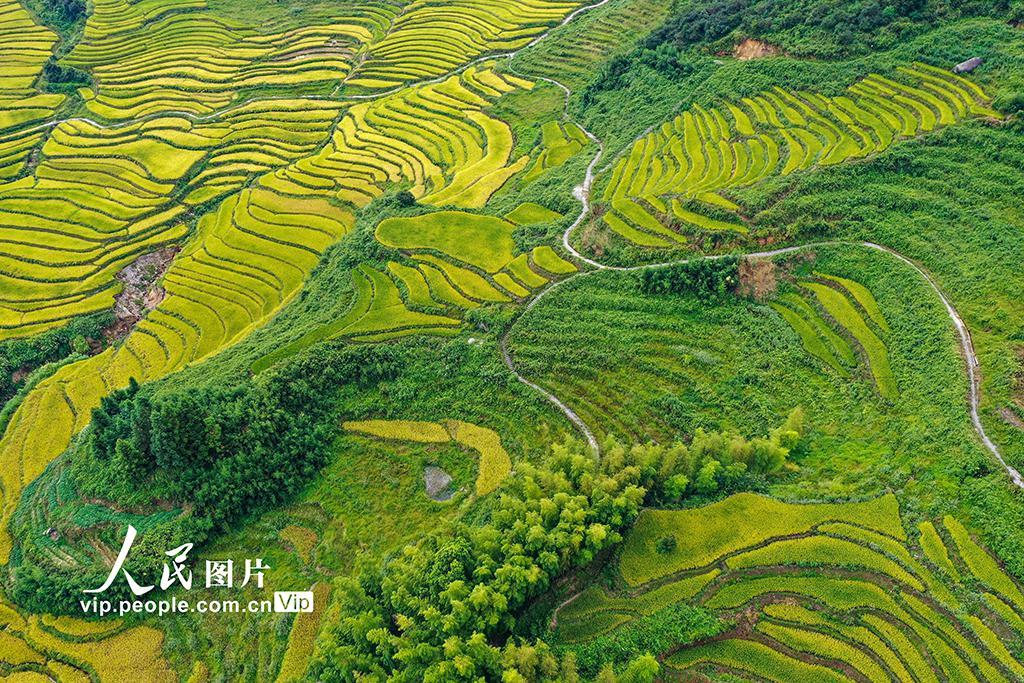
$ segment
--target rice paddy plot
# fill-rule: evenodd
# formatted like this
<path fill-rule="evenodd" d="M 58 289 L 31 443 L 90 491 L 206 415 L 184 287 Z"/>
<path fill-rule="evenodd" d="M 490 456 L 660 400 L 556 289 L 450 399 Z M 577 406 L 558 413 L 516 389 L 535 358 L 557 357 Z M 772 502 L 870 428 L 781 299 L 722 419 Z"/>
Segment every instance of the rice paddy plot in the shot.
<path fill-rule="evenodd" d="M 343 428 L 349 431 L 391 441 L 409 441 L 432 444 L 453 442 L 478 453 L 478 473 L 475 486 L 476 495 L 486 495 L 496 489 L 511 472 L 512 465 L 510 457 L 501 444 L 500 436 L 492 430 L 465 422 L 450 420 L 443 423 L 432 422 L 393 420 L 344 421 Z"/>
<path fill-rule="evenodd" d="M 350 73 L 355 54 L 384 31 L 395 10 L 385 5 L 361 6 L 339 4 L 333 16 L 311 15 L 316 24 L 307 26 L 263 25 L 219 17 L 203 0 L 180 0 L 170 3 L 99 0 L 92 6 L 83 37 L 62 63 L 91 72 L 95 87 L 83 92 L 87 109 L 94 115 L 113 120 L 123 120 L 173 112 L 202 116 L 227 107 L 243 89 L 270 88 L 335 87 Z"/>
<path fill-rule="evenodd" d="M 91 411 L 105 394 L 128 383 L 131 377 L 143 382 L 158 379 L 191 363 L 198 362 L 235 342 L 273 315 L 299 288 L 319 259 L 320 252 L 348 231 L 354 223 L 352 214 L 320 198 L 290 197 L 257 187 L 232 197 L 199 221 L 196 239 L 176 259 L 164 277 L 166 298 L 118 347 L 62 368 L 29 393 L 13 415 L 0 443 L 4 497 L 3 518 L 8 520 L 23 486 L 39 475 L 50 461 L 65 449 L 73 434 L 85 426 Z M 0 556 L 6 557 L 10 544 L 5 533 L 0 542 Z"/>
<path fill-rule="evenodd" d="M 681 232 L 746 231 L 740 222 L 715 218 L 710 209 L 735 213 L 740 208 L 728 197 L 730 189 L 746 187 L 770 177 L 847 162 L 881 152 L 901 140 L 972 118 L 995 115 L 983 90 L 968 79 L 925 64 L 916 63 L 889 76 L 873 74 L 850 86 L 843 95 L 835 97 L 778 88 L 709 109 L 696 105 L 635 141 L 604 177 L 605 224 L 623 238 L 645 247 L 673 247 L 679 240 L 663 226 L 671 221 L 666 208 L 670 203 Z"/>
<path fill-rule="evenodd" d="M 538 178 L 548 170 L 559 167 L 586 147 L 589 141 L 581 128 L 574 123 L 570 122 L 549 121 L 542 126 L 541 131 L 540 150 L 534 162 L 523 175 L 524 182 L 530 182 Z"/>
<path fill-rule="evenodd" d="M 561 214 L 533 202 L 525 202 L 512 211 L 505 215 L 505 219 L 517 225 L 531 225 L 539 223 L 551 222 L 556 221 L 562 218 Z"/>
<path fill-rule="evenodd" d="M 34 85 L 57 40 L 57 36 L 47 28 L 36 24 L 33 17 L 18 0 L 1 0 L 0 5 L 0 33 L 4 38 L 0 47 L 0 63 L 4 64 L 0 79 L 0 182 L 18 176 L 22 171 L 32 151 L 41 140 L 42 132 L 34 125 L 50 117 L 65 100 L 65 94 L 39 93 Z"/>
<path fill-rule="evenodd" d="M 574 90 L 580 89 L 593 79 L 602 65 L 610 59 L 627 51 L 639 40 L 661 23 L 668 14 L 670 4 L 664 0 L 615 0 L 581 14 L 568 24 L 554 29 L 545 40 L 519 53 L 512 64 L 517 72 L 553 78 Z"/>
<path fill-rule="evenodd" d="M 134 680 L 143 683 L 170 683 L 179 679 L 164 659 L 161 650 L 164 634 L 149 626 L 125 627 L 121 622 L 114 620 L 102 622 L 84 621 L 68 617 L 24 616 L 0 596 L 0 666 L 8 671 L 35 672 L 40 681 Z M 19 674 L 13 672 L 11 680 L 15 680 Z"/>
<path fill-rule="evenodd" d="M 180 241 L 187 232 L 185 208 L 177 199 L 176 187 L 193 173 L 185 203 L 207 202 L 237 191 L 254 177 L 312 153 L 327 137 L 340 105 L 309 104 L 295 100 L 275 100 L 269 103 L 240 108 L 216 124 L 198 124 L 184 117 L 161 117 L 114 129 L 74 120 L 55 127 L 41 151 L 41 160 L 29 177 L 0 186 L 0 243 L 12 246 L 0 259 L 0 339 L 60 325 L 73 316 L 109 308 L 117 291 L 116 272 L 141 255 Z"/>
<path fill-rule="evenodd" d="M 813 299 L 791 292 L 782 295 L 770 304 L 798 335 L 805 350 L 843 376 L 848 376 L 851 368 L 856 367 L 857 359 L 852 344 L 856 345 L 868 363 L 880 394 L 889 400 L 899 396 L 890 365 L 888 351 L 882 339 L 890 330 L 887 322 L 870 290 L 854 280 L 816 272 L 818 280 L 801 282 L 800 287 L 813 295 Z"/>
<path fill-rule="evenodd" d="M 441 3 L 436 0 L 415 0 L 396 18 L 387 34 L 368 44 L 366 59 L 346 81 L 348 86 L 376 90 L 396 87 L 404 83 L 438 77 L 487 54 L 512 51 L 526 45 L 545 30 L 562 19 L 580 4 L 573 2 L 560 2 L 552 0 L 528 0 L 514 4 L 502 3 L 492 0 L 457 0 Z M 481 90 L 499 86 L 492 82 L 486 73 L 476 79 Z"/>
<path fill-rule="evenodd" d="M 715 611 L 727 621 L 741 613 L 745 618 L 712 640 L 671 649 L 665 661 L 670 670 L 686 675 L 730 673 L 738 678 L 787 682 L 833 680 L 1011 681 L 1020 676 L 1020 665 L 1010 653 L 1021 646 L 1021 635 L 1013 629 L 1015 596 L 1020 594 L 1019 586 L 955 520 L 945 519 L 946 534 L 930 534 L 929 551 L 915 545 L 904 531 L 893 495 L 859 503 L 791 504 L 752 494 L 738 494 L 720 502 L 690 510 L 645 510 L 626 539 L 618 570 L 630 588 L 617 591 L 590 588 L 559 611 L 556 638 L 575 643 L 610 634 L 657 609 L 683 602 Z M 1005 597 L 1002 610 L 965 610 L 963 577 L 932 561 L 937 549 L 968 564 L 976 580 Z M 672 535 L 680 545 L 666 554 L 658 551 L 657 539 Z"/>
<path fill-rule="evenodd" d="M 511 176 L 523 168 L 529 157 L 512 160 L 513 137 L 508 125 L 485 114 L 483 110 L 499 95 L 532 84 L 495 73 L 485 65 L 428 85 L 405 89 L 396 94 L 350 107 L 342 118 L 329 143 L 316 154 L 275 173 L 269 183 L 282 191 L 302 193 L 314 188 L 360 208 L 382 194 L 388 183 L 409 182 L 412 194 L 423 204 L 479 209 Z M 493 86 L 484 92 L 473 84 L 485 74 Z"/>

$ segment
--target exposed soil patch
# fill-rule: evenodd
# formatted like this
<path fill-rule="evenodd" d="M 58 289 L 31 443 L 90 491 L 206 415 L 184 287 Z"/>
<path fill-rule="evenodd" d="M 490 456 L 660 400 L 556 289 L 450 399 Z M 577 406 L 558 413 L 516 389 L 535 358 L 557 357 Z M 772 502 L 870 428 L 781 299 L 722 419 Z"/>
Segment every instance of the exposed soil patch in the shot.
<path fill-rule="evenodd" d="M 123 283 L 123 289 L 115 298 L 114 308 L 115 322 L 104 330 L 104 336 L 108 342 L 124 338 L 145 315 L 162 301 L 166 292 L 156 284 L 166 271 L 180 248 L 173 245 L 141 256 L 118 273 L 116 277 Z"/>
<path fill-rule="evenodd" d="M 610 239 L 608 232 L 602 229 L 600 218 L 604 212 L 603 207 L 594 207 L 591 217 L 583 229 L 580 236 L 581 244 L 587 251 L 594 254 L 596 258 L 601 258 L 605 253 L 609 245 Z"/>
<path fill-rule="evenodd" d="M 1005 422 L 1019 429 L 1024 430 L 1024 422 L 1018 414 L 1008 407 L 1003 407 L 999 409 L 1000 415 Z"/>
<path fill-rule="evenodd" d="M 352 56 L 353 52 L 351 48 L 341 44 L 337 41 L 333 40 L 322 46 L 305 48 L 282 54 L 275 57 L 272 61 L 279 62 L 287 62 L 318 55 L 323 56 L 339 56 L 344 58 L 348 58 Z"/>
<path fill-rule="evenodd" d="M 31 369 L 27 366 L 16 369 L 11 375 L 11 380 L 13 384 L 18 384 L 23 380 L 31 373 Z"/>
<path fill-rule="evenodd" d="M 775 293 L 777 286 L 776 272 L 777 268 L 774 261 L 770 259 L 742 259 L 738 267 L 739 289 L 741 295 L 748 296 L 760 301 L 767 298 Z"/>
<path fill-rule="evenodd" d="M 1017 368 L 1014 372 L 1012 378 L 1012 383 L 1011 398 L 1013 402 L 1019 409 L 1024 409 L 1024 345 L 1018 345 L 1014 349 L 1017 361 Z M 1010 408 L 1005 408 L 1001 411 L 1005 420 L 1011 424 L 1020 428 L 1024 429 L 1024 422 L 1016 412 Z"/>
<path fill-rule="evenodd" d="M 783 54 L 780 48 L 758 40 L 750 38 L 746 38 L 736 45 L 733 51 L 733 56 L 742 61 L 757 59 L 776 56 Z"/>

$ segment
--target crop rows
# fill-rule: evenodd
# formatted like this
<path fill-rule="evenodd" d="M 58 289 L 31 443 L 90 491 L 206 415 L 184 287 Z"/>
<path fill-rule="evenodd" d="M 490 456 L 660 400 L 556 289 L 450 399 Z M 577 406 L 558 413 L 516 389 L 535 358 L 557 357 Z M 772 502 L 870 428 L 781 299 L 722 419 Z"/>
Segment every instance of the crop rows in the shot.
<path fill-rule="evenodd" d="M 382 194 L 389 183 L 409 183 L 420 201 L 467 206 L 482 204 L 510 175 L 525 166 L 528 156 L 509 164 L 512 145 L 509 127 L 481 111 L 498 95 L 529 83 L 499 76 L 488 69 L 469 69 L 461 76 L 354 107 L 345 112 L 328 144 L 310 155 L 249 181 L 246 189 L 223 200 L 198 221 L 195 237 L 176 259 L 162 281 L 168 295 L 120 346 L 62 369 L 38 385 L 16 410 L 0 443 L 4 505 L 0 522 L 5 527 L 23 486 L 37 476 L 83 426 L 101 397 L 135 379 L 151 381 L 209 356 L 239 340 L 268 319 L 295 295 L 323 252 L 355 224 L 347 204 L 361 205 Z M 350 313 L 326 330 L 361 341 L 378 341 L 414 330 L 445 334 L 457 325 L 455 318 L 409 309 L 397 279 L 366 265 L 353 272 L 355 295 Z M 111 146 L 131 145 L 131 157 L 110 157 L 117 168 L 128 168 L 139 185 L 172 181 L 193 158 L 147 138 L 140 141 L 119 129 L 101 133 L 112 137 Z M 475 291 L 477 272 L 427 254 L 419 254 L 417 265 L 432 295 L 466 308 L 474 301 L 456 286 Z M 98 144 L 72 145 L 56 135 L 54 141 L 108 163 Z M 108 232 L 125 228 L 104 213 Z M 10 546 L 5 533 L 0 542 L 0 558 L 5 557 Z M 141 132 L 158 124 L 156 120 L 135 124 Z M 63 213 L 73 219 L 77 208 L 68 203 Z M 82 292 L 81 283 L 65 285 Z"/>
<path fill-rule="evenodd" d="M 167 296 L 121 345 L 79 363 L 68 365 L 37 386 L 14 414 L 0 445 L 3 462 L 4 512 L 5 520 L 16 503 L 22 486 L 36 477 L 51 460 L 65 448 L 71 436 L 87 423 L 91 409 L 110 391 L 126 385 L 131 377 L 151 381 L 205 357 L 237 340 L 266 319 L 295 294 L 324 249 L 352 227 L 352 215 L 319 198 L 286 197 L 265 189 L 253 188 L 231 198 L 200 220 L 197 238 L 175 262 L 163 280 Z"/>
<path fill-rule="evenodd" d="M 806 298 L 793 292 L 784 294 L 770 304 L 798 335 L 805 350 L 825 363 L 845 378 L 857 364 L 857 356 L 848 339 L 833 329 L 835 325 L 856 342 L 866 358 L 880 394 L 886 399 L 894 399 L 899 395 L 890 365 L 888 351 L 881 337 L 890 330 L 872 293 L 861 284 L 845 278 L 816 273 L 821 281 L 800 282 L 800 286 L 814 296 L 825 316 Z"/>
<path fill-rule="evenodd" d="M 750 619 L 710 641 L 684 647 L 665 660 L 676 671 L 719 670 L 743 679 L 779 681 L 913 680 L 1000 681 L 1018 680 L 1024 671 L 1014 653 L 1024 641 L 1024 594 L 987 551 L 976 544 L 959 522 L 947 516 L 940 529 L 928 521 L 920 525 L 920 541 L 911 542 L 900 522 L 896 500 L 890 495 L 866 503 L 793 505 L 750 494 L 740 494 L 704 508 L 685 511 L 644 511 L 626 542 L 619 570 L 632 588 L 620 598 L 592 587 L 559 613 L 559 629 L 572 639 L 590 639 L 685 599 L 729 617 L 742 612 Z M 659 538 L 675 536 L 678 546 L 663 555 L 655 549 Z M 980 589 L 982 599 L 966 602 L 965 591 Z"/>
<path fill-rule="evenodd" d="M 500 436 L 492 430 L 469 423 L 451 420 L 444 423 L 396 420 L 367 420 L 346 422 L 342 425 L 347 431 L 393 441 L 408 441 L 420 443 L 443 443 L 454 442 L 479 453 L 478 475 L 475 486 L 476 494 L 482 496 L 494 491 L 510 473 L 512 465 L 510 457 L 501 444 Z"/>
<path fill-rule="evenodd" d="M 187 112 L 198 116 L 227 106 L 241 89 L 340 82 L 350 73 L 353 55 L 385 29 L 394 12 L 386 5 L 375 5 L 359 10 L 349 5 L 342 6 L 339 17 L 318 18 L 326 23 L 298 28 L 270 27 L 267 33 L 219 17 L 207 10 L 204 0 L 178 0 L 172 3 L 154 1 L 96 0 L 82 39 L 63 62 L 91 72 L 97 89 L 84 92 L 89 110 L 99 116 L 117 120 L 170 112 Z"/>
<path fill-rule="evenodd" d="M 199 203 L 239 190 L 250 178 L 310 154 L 323 142 L 340 109 L 337 105 L 308 104 L 293 100 L 276 100 L 271 103 L 240 108 L 216 124 L 197 124 L 179 117 L 163 117 L 117 129 L 106 129 L 78 120 L 57 125 L 42 149 L 42 160 L 31 175 L 0 187 L 0 244 L 11 245 L 0 258 L 0 339 L 30 334 L 60 324 L 73 316 L 110 307 L 116 289 L 115 273 L 142 254 L 180 240 L 187 230 L 183 222 L 186 207 L 176 200 L 175 185 L 194 174 L 185 187 L 185 203 Z"/>
<path fill-rule="evenodd" d="M 892 78 L 872 74 L 850 87 L 843 96 L 831 97 L 776 88 L 750 98 L 709 109 L 696 105 L 637 141 L 614 166 L 602 196 L 610 208 L 603 216 L 608 227 L 631 242 L 647 247 L 668 247 L 686 242 L 685 232 L 747 231 L 740 221 L 711 218 L 705 212 L 709 207 L 728 214 L 740 208 L 725 195 L 730 189 L 748 186 L 766 178 L 862 158 L 884 150 L 900 139 L 926 133 L 971 117 L 995 115 L 984 92 L 971 81 L 922 63 L 900 69 Z"/>
<path fill-rule="evenodd" d="M 449 72 L 477 57 L 514 50 L 524 46 L 550 26 L 568 14 L 579 3 L 548 0 L 525 0 L 514 3 L 504 3 L 493 0 L 414 0 L 397 18 L 388 34 L 368 47 L 366 60 L 346 82 L 350 85 L 371 89 L 390 88 L 412 81 L 434 78 Z"/>
<path fill-rule="evenodd" d="M 66 97 L 62 94 L 37 93 L 33 86 L 56 41 L 56 35 L 48 29 L 35 24 L 32 17 L 18 0 L 0 0 L 0 33 L 3 37 L 0 47 L 0 61 L 4 66 L 0 74 L 0 182 L 16 176 L 22 171 L 28 156 L 42 138 L 42 131 L 32 129 L 31 124 L 50 117 Z"/>
<path fill-rule="evenodd" d="M 538 177 L 548 170 L 559 167 L 584 148 L 588 143 L 587 137 L 579 126 L 571 122 L 561 123 L 557 121 L 549 121 L 542 126 L 541 133 L 541 151 L 536 160 L 526 172 L 523 177 L 524 182 L 530 182 Z"/>
<path fill-rule="evenodd" d="M 594 77 L 599 67 L 613 57 L 629 49 L 635 42 L 660 24 L 668 14 L 670 4 L 664 0 L 617 0 L 602 7 L 591 10 L 569 24 L 553 31 L 544 42 L 517 56 L 514 65 L 517 71 L 553 78 L 574 90 L 582 88 Z"/>
<path fill-rule="evenodd" d="M 345 315 L 326 325 L 319 327 L 256 361 L 252 369 L 256 373 L 324 339 L 345 337 L 357 342 L 380 342 L 416 334 L 447 335 L 457 333 L 463 324 L 459 315 L 484 303 L 501 303 L 524 297 L 559 275 L 575 271 L 575 266 L 559 257 L 550 247 L 538 247 L 528 254 L 511 256 L 511 243 L 477 241 L 480 232 L 471 229 L 459 230 L 459 224 L 472 225 L 475 221 L 513 227 L 500 219 L 459 212 L 440 212 L 409 219 L 390 219 L 380 225 L 394 225 L 409 221 L 415 235 L 419 229 L 448 215 L 456 216 L 449 248 L 458 246 L 476 253 L 452 255 L 442 251 L 435 242 L 429 246 L 445 254 L 445 258 L 429 253 L 418 253 L 413 249 L 403 249 L 412 263 L 388 262 L 386 273 L 364 263 L 351 272 L 354 297 Z M 391 246 L 409 247 L 407 243 L 386 239 L 382 242 Z M 488 271 L 473 260 L 487 262 L 494 270 Z"/>
<path fill-rule="evenodd" d="M 10 603 L 0 600 L 0 667 L 12 672 L 8 680 L 47 681 L 129 680 L 150 683 L 178 681 L 177 676 L 164 660 L 161 653 L 163 635 L 157 630 L 146 626 L 126 628 L 119 621 L 88 622 L 66 617 L 22 616 Z"/>

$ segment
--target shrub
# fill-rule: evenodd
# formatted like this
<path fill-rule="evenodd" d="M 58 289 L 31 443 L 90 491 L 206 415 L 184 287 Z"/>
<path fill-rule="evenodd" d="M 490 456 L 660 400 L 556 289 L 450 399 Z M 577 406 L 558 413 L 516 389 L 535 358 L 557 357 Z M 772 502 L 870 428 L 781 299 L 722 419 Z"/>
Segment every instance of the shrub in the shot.
<path fill-rule="evenodd" d="M 656 544 L 656 552 L 660 554 L 666 554 L 675 550 L 677 546 L 677 542 L 675 536 L 669 535 L 659 538 Z"/>

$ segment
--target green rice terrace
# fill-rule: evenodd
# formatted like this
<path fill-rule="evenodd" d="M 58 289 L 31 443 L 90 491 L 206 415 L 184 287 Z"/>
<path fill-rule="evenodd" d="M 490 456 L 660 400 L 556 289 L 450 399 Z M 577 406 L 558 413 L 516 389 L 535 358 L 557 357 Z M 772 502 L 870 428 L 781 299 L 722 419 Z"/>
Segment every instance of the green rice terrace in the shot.
<path fill-rule="evenodd" d="M 521 0 L 0 0 L 0 680 L 20 683 L 377 681 L 534 683 L 700 681 L 981 683 L 1024 679 L 1024 209 L 1024 7 L 1019 0 L 804 0 Z"/>

